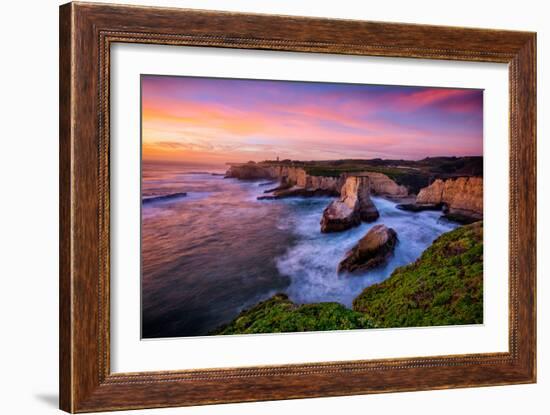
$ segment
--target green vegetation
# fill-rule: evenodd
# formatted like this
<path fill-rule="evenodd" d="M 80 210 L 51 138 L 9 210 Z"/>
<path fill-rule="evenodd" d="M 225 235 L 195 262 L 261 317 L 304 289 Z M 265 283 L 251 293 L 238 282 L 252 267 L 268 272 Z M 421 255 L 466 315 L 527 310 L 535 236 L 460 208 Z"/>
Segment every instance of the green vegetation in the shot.
<path fill-rule="evenodd" d="M 337 303 L 323 303 L 298 305 L 289 300 L 285 294 L 279 294 L 242 312 L 229 324 L 217 330 L 214 334 L 242 334 L 340 330 L 385 327 L 411 327 L 464 324 L 479 324 L 483 322 L 483 222 L 477 222 L 456 229 L 442 235 L 413 263 L 395 270 L 389 278 L 381 283 L 366 288 L 354 301 L 352 311 Z"/>
<path fill-rule="evenodd" d="M 476 222 L 442 235 L 413 263 L 395 270 L 389 278 L 383 282 L 366 288 L 354 301 L 353 309 L 367 314 L 373 318 L 379 327 L 400 327 L 469 324 L 483 323 L 483 222 Z"/>
<path fill-rule="evenodd" d="M 230 324 L 217 330 L 214 334 L 241 334 L 295 332 L 336 330 L 371 328 L 376 326 L 364 314 L 350 310 L 337 303 L 322 303 L 299 305 L 294 304 L 285 294 L 277 294 L 269 299 L 256 305 L 250 309 L 242 312 Z"/>

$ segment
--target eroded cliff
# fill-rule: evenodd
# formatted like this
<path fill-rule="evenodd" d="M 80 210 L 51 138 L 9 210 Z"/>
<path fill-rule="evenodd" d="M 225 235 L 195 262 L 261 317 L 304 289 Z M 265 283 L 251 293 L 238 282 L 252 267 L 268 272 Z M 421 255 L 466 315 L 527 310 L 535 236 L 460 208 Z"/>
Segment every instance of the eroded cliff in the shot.
<path fill-rule="evenodd" d="M 473 219 L 483 219 L 483 178 L 479 177 L 459 177 L 461 178 L 443 180 L 439 179 L 435 180 L 430 186 L 422 189 L 417 196 L 416 201 L 416 205 L 444 205 L 447 215 L 451 217 L 465 217 Z"/>
<path fill-rule="evenodd" d="M 356 177 L 368 177 L 370 185 L 369 190 L 371 194 L 395 198 L 402 198 L 408 196 L 407 187 L 399 185 L 386 175 L 382 173 L 365 171 L 363 172 L 343 173 L 337 176 L 330 176 L 314 175 L 308 174 L 304 168 L 281 165 L 262 163 L 247 163 L 245 164 L 232 164 L 226 174 L 226 177 L 244 180 L 264 179 L 276 179 L 280 180 L 282 184 L 288 188 L 295 187 L 300 188 L 295 190 L 305 189 L 311 191 L 326 191 L 324 192 L 339 194 L 347 178 L 351 176 Z"/>

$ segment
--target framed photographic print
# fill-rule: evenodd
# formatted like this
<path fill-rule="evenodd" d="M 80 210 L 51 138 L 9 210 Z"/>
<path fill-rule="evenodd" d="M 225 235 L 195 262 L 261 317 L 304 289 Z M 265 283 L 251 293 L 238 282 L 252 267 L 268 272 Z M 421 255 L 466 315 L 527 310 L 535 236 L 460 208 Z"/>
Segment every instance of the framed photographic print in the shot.
<path fill-rule="evenodd" d="M 536 40 L 535 33 L 98 4 L 70 3 L 60 7 L 60 407 L 68 413 L 525 383 L 536 382 L 535 232 Z"/>

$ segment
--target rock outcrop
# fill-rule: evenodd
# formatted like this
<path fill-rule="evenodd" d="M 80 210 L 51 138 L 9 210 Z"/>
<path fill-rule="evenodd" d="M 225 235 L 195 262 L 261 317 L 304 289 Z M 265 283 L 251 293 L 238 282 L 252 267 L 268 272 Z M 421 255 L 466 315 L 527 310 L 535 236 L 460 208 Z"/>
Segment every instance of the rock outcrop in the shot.
<path fill-rule="evenodd" d="M 326 233 L 343 231 L 355 226 L 359 225 L 361 221 L 371 222 L 377 219 L 379 214 L 369 195 L 370 193 L 370 182 L 368 177 L 364 176 L 352 176 L 347 178 L 340 191 L 340 198 L 330 203 L 324 211 L 321 221 L 321 231 Z"/>
<path fill-rule="evenodd" d="M 416 201 L 417 205 L 442 205 L 447 216 L 452 219 L 459 219 L 479 220 L 483 218 L 483 177 L 459 177 L 461 178 L 443 180 L 439 179 L 435 180 L 430 186 L 422 189 L 417 196 Z"/>
<path fill-rule="evenodd" d="M 364 271 L 384 264 L 390 255 L 392 254 L 397 243 L 397 233 L 391 228 L 389 228 L 382 224 L 378 224 L 371 228 L 363 238 L 359 241 L 357 245 L 350 250 L 339 265 L 338 272 L 352 272 L 360 270 Z"/>

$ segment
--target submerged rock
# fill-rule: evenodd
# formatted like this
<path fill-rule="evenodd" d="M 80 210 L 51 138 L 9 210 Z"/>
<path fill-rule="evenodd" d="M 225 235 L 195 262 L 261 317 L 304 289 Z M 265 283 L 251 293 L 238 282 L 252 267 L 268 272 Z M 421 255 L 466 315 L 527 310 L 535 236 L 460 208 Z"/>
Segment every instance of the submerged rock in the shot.
<path fill-rule="evenodd" d="M 401 210 L 407 211 L 418 212 L 428 210 L 441 210 L 442 208 L 442 204 L 433 204 L 428 203 L 424 204 L 413 203 L 410 203 L 406 204 L 398 204 L 396 207 Z"/>
<path fill-rule="evenodd" d="M 142 205 L 152 204 L 158 202 L 166 202 L 175 200 L 187 196 L 187 192 L 176 192 L 178 193 L 173 193 L 165 195 L 157 196 L 153 196 L 145 198 L 142 201 Z"/>
<path fill-rule="evenodd" d="M 321 221 L 321 232 L 336 232 L 346 230 L 352 227 L 359 225 L 361 221 L 370 222 L 376 220 L 379 216 L 378 211 L 369 196 L 370 190 L 370 181 L 368 177 L 364 177 L 352 176 L 347 178 L 341 189 L 339 199 L 331 202 L 324 211 Z"/>
<path fill-rule="evenodd" d="M 391 228 L 389 228 L 382 224 L 380 224 L 371 228 L 368 232 L 358 243 L 358 244 L 349 251 L 346 257 L 339 265 L 338 272 L 346 271 L 351 272 L 359 270 L 367 270 L 376 267 L 385 263 L 388 257 L 392 254 L 397 243 L 397 233 Z"/>
<path fill-rule="evenodd" d="M 329 190 L 321 189 L 309 189 L 297 186 L 289 187 L 284 187 L 275 189 L 271 195 L 259 196 L 258 195 L 257 200 L 267 200 L 280 199 L 294 197 L 309 197 L 332 196 L 337 196 L 338 194 L 333 191 Z M 263 193 L 269 193 L 267 190 Z"/>

